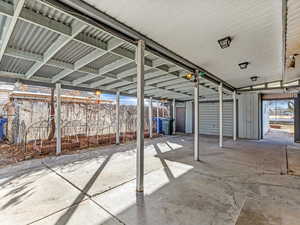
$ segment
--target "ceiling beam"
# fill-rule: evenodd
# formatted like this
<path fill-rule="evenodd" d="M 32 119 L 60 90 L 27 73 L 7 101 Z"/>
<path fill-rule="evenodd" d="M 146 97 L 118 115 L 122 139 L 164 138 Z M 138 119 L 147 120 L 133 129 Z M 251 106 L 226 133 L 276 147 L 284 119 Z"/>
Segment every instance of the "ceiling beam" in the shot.
<path fill-rule="evenodd" d="M 52 83 L 55 83 L 60 80 L 72 73 L 80 69 L 85 66 L 104 55 L 109 52 L 122 45 L 124 42 L 120 40 L 116 39 L 111 39 L 107 44 L 107 51 L 105 51 L 101 49 L 96 49 L 87 55 L 75 62 L 74 66 L 74 70 L 72 71 L 69 70 L 63 71 L 52 78 Z M 76 80 L 78 81 L 74 84 L 76 85 L 80 84 L 80 81 L 82 80 Z M 88 78 L 92 76 L 87 75 L 87 79 Z M 86 79 L 84 82 L 87 81 Z"/>
<path fill-rule="evenodd" d="M 17 1 L 13 1 L 15 2 L 13 16 L 11 17 L 6 17 L 5 26 L 4 24 L 3 31 L 3 35 L 0 42 L 1 43 L 0 50 L 0 63 L 2 59 L 5 51 L 7 47 L 9 40 L 12 34 L 18 18 L 24 5 L 25 0 L 19 0 Z"/>
<path fill-rule="evenodd" d="M 36 62 L 29 70 L 25 75 L 27 79 L 31 78 L 42 66 L 46 64 L 48 60 L 49 60 L 60 50 L 68 43 L 73 40 L 75 36 L 79 34 L 81 32 L 88 26 L 80 22 L 76 21 L 72 26 L 72 28 L 71 35 L 69 36 L 64 35 L 60 35 L 56 41 L 52 44 L 44 54 L 43 57 L 43 62 Z M 65 70 L 64 73 L 67 73 Z"/>

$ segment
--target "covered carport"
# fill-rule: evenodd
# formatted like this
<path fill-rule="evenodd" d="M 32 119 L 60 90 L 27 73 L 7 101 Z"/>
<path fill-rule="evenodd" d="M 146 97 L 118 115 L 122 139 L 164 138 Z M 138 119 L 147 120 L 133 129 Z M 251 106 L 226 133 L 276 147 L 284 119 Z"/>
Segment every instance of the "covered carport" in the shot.
<path fill-rule="evenodd" d="M 1 215 L 5 224 L 21 223 L 28 224 L 83 224 L 87 219 L 87 224 L 201 224 L 231 224 L 246 225 L 252 219 L 251 213 L 257 215 L 255 224 L 265 224 L 269 221 L 276 223 L 283 220 L 296 223 L 299 203 L 286 193 L 291 193 L 299 197 L 298 182 L 292 175 L 298 171 L 297 162 L 298 154 L 287 150 L 299 147 L 281 143 L 261 142 L 261 93 L 297 91 L 300 85 L 296 71 L 288 71 L 290 59 L 294 64 L 298 54 L 286 49 L 290 45 L 288 5 L 295 10 L 292 1 L 258 1 L 203 2 L 193 1 L 188 4 L 180 1 L 170 2 L 124 1 L 117 3 L 112 1 L 74 0 L 0 0 L 0 81 L 4 82 L 56 88 L 56 121 L 61 121 L 62 93 L 64 89 L 112 94 L 116 96 L 115 146 L 93 153 L 86 152 L 81 156 L 62 156 L 62 142 L 61 123 L 55 123 L 56 157 L 33 162 L 33 166 L 21 164 L 15 168 L 1 171 L 3 189 L 2 198 L 12 197 L 0 207 L 6 214 Z M 25 212 L 14 220 L 11 215 L 21 211 L 26 200 L 19 196 L 14 201 L 14 193 L 21 192 L 33 183 L 37 191 L 45 183 L 55 190 L 55 176 L 59 177 L 58 186 L 65 182 L 72 186 L 72 192 L 66 187 L 62 190 L 68 194 L 65 201 L 60 199 L 55 210 L 44 211 L 38 216 Z M 179 105 L 185 109 L 184 128 L 186 134 L 144 140 L 145 123 L 144 100 L 149 99 L 149 137 L 153 138 L 153 103 L 163 100 L 172 104 L 173 132 L 176 135 L 176 109 Z M 120 96 L 132 96 L 137 97 L 136 144 L 120 145 Z M 33 208 L 35 203 L 30 198 L 33 193 L 29 190 L 22 194 L 30 199 Z M 96 204 L 88 207 L 76 214 L 82 204 Z M 36 174 L 25 169 L 44 168 Z M 131 178 L 134 155 L 135 177 Z M 100 177 L 107 166 L 112 170 Z M 99 183 L 98 176 L 105 180 L 104 184 Z M 42 200 L 33 198 L 44 207 Z M 90 176 L 90 166 L 95 173 Z M 27 184 L 20 187 L 17 182 Z M 145 158 L 148 167 L 145 171 Z"/>
<path fill-rule="evenodd" d="M 119 95 L 133 95 L 138 97 L 138 112 L 137 145 L 139 154 L 137 159 L 138 175 L 137 191 L 143 191 L 143 158 L 144 146 L 143 142 L 144 118 L 144 98 L 159 99 L 167 99 L 174 102 L 192 100 L 197 103 L 203 95 L 220 95 L 221 103 L 223 95 L 230 96 L 234 88 L 207 71 L 188 61 L 133 30 L 128 34 L 110 29 L 102 23 L 94 21 L 85 16 L 80 16 L 79 12 L 58 2 L 34 1 L 17 1 L 11 2 L 1 1 L 1 19 L 2 29 L 1 38 L 2 42 L 1 49 L 1 77 L 2 81 L 19 82 L 26 84 L 48 86 L 56 86 L 57 94 L 57 120 L 60 121 L 60 88 L 64 88 L 80 90 L 98 90 Z M 57 145 L 57 155 L 61 152 L 61 126 L 59 122 L 56 129 Z M 198 133 L 195 132 L 195 160 L 199 160 L 199 147 Z M 220 119 L 220 147 L 222 147 L 222 123 Z M 195 121 L 195 130 L 199 120 L 197 115 Z M 220 116 L 222 112 L 222 105 L 220 105 Z M 117 139 L 120 132 L 117 130 Z"/>

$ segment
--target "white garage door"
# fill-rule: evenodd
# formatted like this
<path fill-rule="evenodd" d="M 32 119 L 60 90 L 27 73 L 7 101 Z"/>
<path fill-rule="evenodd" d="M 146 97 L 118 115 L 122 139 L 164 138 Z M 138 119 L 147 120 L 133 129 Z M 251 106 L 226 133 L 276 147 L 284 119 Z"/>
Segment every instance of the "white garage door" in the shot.
<path fill-rule="evenodd" d="M 199 130 L 200 134 L 215 135 L 219 135 L 219 103 L 217 102 L 210 102 L 208 103 L 200 103 L 199 106 L 199 121 L 200 119 Z M 226 101 L 228 102 L 223 102 L 223 132 L 224 136 L 233 136 L 233 102 L 231 101 Z"/>

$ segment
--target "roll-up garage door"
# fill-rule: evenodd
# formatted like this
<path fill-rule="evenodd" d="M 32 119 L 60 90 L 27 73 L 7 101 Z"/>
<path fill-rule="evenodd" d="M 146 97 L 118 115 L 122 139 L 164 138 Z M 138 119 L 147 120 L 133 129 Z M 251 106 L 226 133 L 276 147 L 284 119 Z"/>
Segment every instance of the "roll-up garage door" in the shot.
<path fill-rule="evenodd" d="M 217 102 L 208 102 L 206 103 L 200 103 L 199 106 L 199 121 L 200 119 L 199 130 L 200 134 L 213 135 L 219 135 L 219 103 Z M 225 101 L 227 102 L 223 102 L 223 132 L 224 136 L 233 136 L 233 102 L 231 101 Z"/>

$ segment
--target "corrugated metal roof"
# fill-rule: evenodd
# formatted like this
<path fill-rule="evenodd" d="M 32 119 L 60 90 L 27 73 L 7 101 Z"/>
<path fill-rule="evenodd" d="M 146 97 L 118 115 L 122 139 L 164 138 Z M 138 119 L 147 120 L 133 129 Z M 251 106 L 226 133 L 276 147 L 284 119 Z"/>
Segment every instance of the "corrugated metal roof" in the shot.
<path fill-rule="evenodd" d="M 57 60 L 65 62 L 74 64 L 77 61 L 91 52 L 96 49 L 86 45 L 85 45 L 77 41 L 73 40 L 67 44 L 59 51 L 55 54 L 53 58 Z"/>
<path fill-rule="evenodd" d="M 124 44 L 120 46 L 123 48 L 134 52 L 136 50 L 136 46 L 132 44 L 128 43 L 124 43 Z"/>
<path fill-rule="evenodd" d="M 63 10 L 67 9 L 59 6 L 55 9 L 56 2 L 33 0 L 26 0 L 25 7 L 22 12 L 20 18 L 17 22 L 9 41 L 8 47 L 15 49 L 5 56 L 0 65 L 0 70 L 14 73 L 18 73 L 24 74 L 33 66 L 34 62 L 30 61 L 36 59 L 40 61 L 35 65 L 40 65 L 41 58 L 45 53 L 55 42 L 61 33 L 65 34 L 70 32 L 70 28 L 74 22 L 79 22 L 75 17 L 76 15 Z M 72 40 L 64 45 L 58 46 L 56 53 L 52 58 L 51 66 L 43 63 L 39 69 L 34 74 L 33 79 L 39 79 L 40 76 L 42 82 L 46 82 L 45 78 L 51 79 L 62 71 L 64 66 L 69 69 L 73 69 L 72 65 L 97 48 L 89 46 L 96 43 L 97 46 L 106 47 L 105 43 L 109 42 L 114 37 L 98 28 L 89 25 L 78 35 Z M 101 85 L 118 84 L 122 86 L 130 82 L 120 79 L 118 80 L 110 77 L 111 74 L 118 74 L 136 67 L 135 62 L 131 62 L 135 53 L 136 46 L 129 43 L 123 43 L 120 47 L 102 56 L 85 66 L 88 68 L 97 70 L 117 61 L 123 58 L 127 58 L 115 64 L 115 69 L 110 72 L 110 75 L 99 76 L 82 84 L 90 84 L 100 80 L 104 80 Z M 88 74 L 76 71 L 71 73 L 65 77 L 61 77 L 61 80 L 71 82 Z M 145 60 L 148 65 L 151 65 L 153 60 L 160 58 L 153 55 L 148 55 Z M 176 93 L 157 88 L 161 92 L 177 95 Z M 5 25 L 4 17 L 0 16 L 0 26 Z M 160 70 L 156 68 L 145 72 L 146 74 L 150 72 L 157 72 Z M 41 21 L 35 20 L 35 16 L 44 17 Z M 155 87 L 146 86 L 145 89 L 152 89 Z M 31 60 L 22 60 L 27 57 Z M 59 26 L 53 26 L 59 22 Z M 87 37 L 81 39 L 80 36 Z M 164 69 L 169 69 L 166 65 Z M 65 27 L 68 31 L 64 32 Z M 46 24 L 48 22 L 54 24 Z M 68 64 L 64 65 L 64 62 Z"/>
<path fill-rule="evenodd" d="M 20 58 L 15 58 L 8 56 L 4 56 L 1 61 L 0 68 L 0 70 L 9 72 L 16 73 L 25 74 L 31 67 L 34 63 L 34 62 L 28 60 L 18 59 Z"/>
<path fill-rule="evenodd" d="M 72 73 L 67 76 L 68 77 L 63 78 L 64 81 L 69 81 L 71 82 L 75 80 L 76 79 L 86 76 L 88 74 L 84 73 L 75 71 L 75 72 Z"/>
<path fill-rule="evenodd" d="M 7 18 L 6 16 L 0 15 L 0 29 L 1 27 L 0 32 L 0 40 L 2 40 L 2 37 L 5 31 L 3 31 L 5 30 L 1 28 L 4 28 Z"/>
<path fill-rule="evenodd" d="M 112 71 L 110 72 L 113 74 L 118 74 L 125 71 L 135 68 L 136 68 L 136 63 L 134 62 L 132 62 L 128 64 Z"/>
<path fill-rule="evenodd" d="M 47 17 L 62 23 L 69 26 L 73 23 L 74 19 L 74 18 L 69 16 L 66 14 L 45 5 L 38 1 L 32 0 L 27 0 L 25 4 L 25 7 Z"/>
<path fill-rule="evenodd" d="M 109 52 L 99 58 L 88 64 L 87 66 L 92 68 L 95 69 L 99 69 L 105 66 L 106 65 L 107 65 L 114 62 L 119 59 L 121 59 L 121 57 L 110 53 Z"/>
<path fill-rule="evenodd" d="M 107 42 L 113 38 L 112 36 L 103 31 L 99 29 L 97 29 L 93 27 L 88 27 L 81 33 L 83 33 L 88 36 L 102 41 Z"/>
<path fill-rule="evenodd" d="M 48 78 L 51 78 L 63 70 L 64 69 L 59 68 L 46 65 L 42 66 L 36 73 L 36 77 L 37 76 Z"/>
<path fill-rule="evenodd" d="M 84 84 L 86 85 L 90 85 L 91 83 L 95 82 L 105 79 L 107 79 L 103 76 L 99 76 L 95 78 L 85 82 Z"/>
<path fill-rule="evenodd" d="M 59 36 L 57 33 L 53 32 L 32 24 L 19 20 L 18 20 L 8 44 L 9 47 L 41 55 L 46 52 L 46 51 L 54 42 Z"/>
<path fill-rule="evenodd" d="M 1 0 L 10 4 L 13 4 L 14 1 L 12 0 Z"/>

